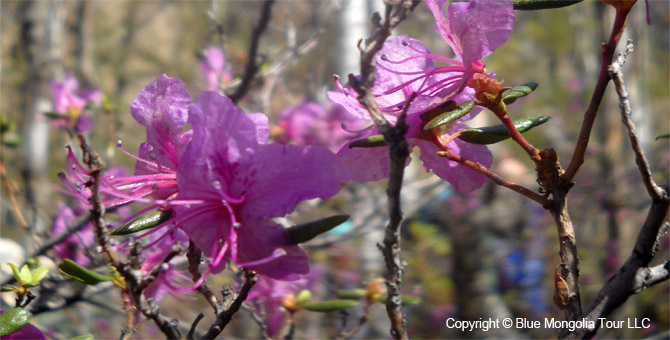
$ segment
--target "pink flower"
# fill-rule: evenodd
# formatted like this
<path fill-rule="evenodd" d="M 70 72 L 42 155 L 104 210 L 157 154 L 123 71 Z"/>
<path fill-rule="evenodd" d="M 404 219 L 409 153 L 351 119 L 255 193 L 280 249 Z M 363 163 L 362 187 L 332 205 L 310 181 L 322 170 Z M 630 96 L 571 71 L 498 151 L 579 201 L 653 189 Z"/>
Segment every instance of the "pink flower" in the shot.
<path fill-rule="evenodd" d="M 95 237 L 92 223 L 88 222 L 85 226 L 81 228 L 78 232 L 71 235 L 62 242 L 54 246 L 56 256 L 60 259 L 69 259 L 85 267 L 89 265 L 91 261 L 87 255 L 87 250 L 91 248 L 95 243 Z M 79 217 L 84 215 L 86 211 L 80 210 L 78 214 L 66 205 L 61 203 L 59 206 L 59 211 L 53 222 L 53 226 L 50 235 L 52 239 L 66 232 L 68 228 L 73 226 Z"/>
<path fill-rule="evenodd" d="M 83 132 L 88 131 L 92 128 L 93 123 L 90 117 L 86 112 L 86 106 L 90 104 L 97 106 L 101 106 L 102 96 L 102 92 L 97 89 L 79 89 L 79 84 L 76 78 L 72 74 L 68 74 L 62 83 L 52 81 L 51 86 L 54 103 L 53 112 L 60 115 L 54 121 L 54 126 L 59 129 L 66 130 L 73 130 L 77 132 Z"/>
<path fill-rule="evenodd" d="M 281 330 L 285 322 L 287 315 L 286 306 L 295 303 L 295 295 L 304 290 L 313 290 L 323 277 L 323 272 L 322 268 L 317 267 L 312 269 L 308 275 L 302 276 L 299 280 L 293 281 L 282 281 L 276 280 L 263 276 L 258 276 L 258 281 L 247 297 L 247 303 L 255 303 L 256 310 L 262 309 L 262 313 L 265 323 L 268 336 L 273 337 Z"/>
<path fill-rule="evenodd" d="M 296 245 L 291 243 L 284 228 L 270 219 L 290 213 L 303 200 L 317 198 L 327 199 L 339 191 L 339 184 L 349 179 L 349 172 L 330 151 L 321 147 L 299 147 L 294 145 L 264 144 L 268 138 L 269 130 L 266 117 L 261 114 L 245 114 L 228 99 L 214 92 L 204 92 L 189 108 L 189 122 L 193 127 L 193 137 L 178 165 L 177 176 L 179 187 L 179 200 L 202 201 L 202 203 L 175 207 L 177 223 L 195 244 L 209 259 L 209 265 L 203 278 L 211 271 L 217 272 L 223 269 L 225 257 L 240 266 L 277 279 L 294 280 L 309 270 L 306 254 Z"/>
<path fill-rule="evenodd" d="M 229 82 L 234 77 L 230 69 L 230 65 L 226 63 L 225 55 L 222 49 L 218 47 L 209 47 L 204 50 L 201 58 L 200 59 L 200 65 L 207 83 L 206 91 L 218 91 L 222 84 Z"/>
<path fill-rule="evenodd" d="M 280 116 L 279 131 L 274 139 L 278 142 L 283 144 L 292 143 L 303 146 L 310 145 L 320 145 L 326 147 L 335 152 L 341 148 L 348 140 L 354 136 L 354 133 L 345 129 L 357 128 L 361 121 L 352 116 L 339 105 L 334 105 L 329 109 L 324 108 L 323 106 L 312 102 L 303 102 L 297 106 L 281 111 Z"/>
<path fill-rule="evenodd" d="M 458 121 L 427 132 L 422 131 L 426 118 L 421 115 L 449 100 L 459 103 L 474 99 L 474 90 L 465 86 L 473 75 L 484 71 L 484 65 L 481 59 L 505 42 L 513 26 L 514 16 L 511 1 L 491 1 L 475 0 L 469 3 L 452 3 L 449 7 L 449 21 L 442 15 L 441 8 L 445 1 L 428 0 L 427 4 L 436 18 L 436 30 L 454 50 L 456 60 L 434 55 L 420 41 L 406 36 L 401 36 L 389 39 L 377 55 L 377 81 L 372 90 L 378 105 L 387 120 L 394 125 L 412 93 L 418 94 L 409 107 L 406 118 L 409 128 L 406 137 L 411 147 L 418 146 L 421 151 L 421 159 L 425 168 L 451 183 L 459 192 L 469 192 L 479 187 L 486 181 L 485 177 L 457 163 L 438 156 L 437 152 L 448 148 L 465 158 L 488 167 L 492 161 L 492 155 L 485 146 L 471 144 L 449 137 L 455 133 L 468 127 Z M 351 170 L 355 181 L 371 181 L 387 177 L 389 168 L 388 150 L 384 148 L 352 148 L 348 144 L 337 154 Z M 344 87 L 337 82 L 340 92 L 328 92 L 329 98 L 360 119 L 369 120 L 369 114 L 358 102 L 357 94 L 350 87 Z M 362 131 L 361 139 L 380 134 L 375 125 Z M 482 108 L 477 108 L 460 120 L 468 120 L 478 113 Z M 434 61 L 443 62 L 446 66 L 436 66 Z"/>

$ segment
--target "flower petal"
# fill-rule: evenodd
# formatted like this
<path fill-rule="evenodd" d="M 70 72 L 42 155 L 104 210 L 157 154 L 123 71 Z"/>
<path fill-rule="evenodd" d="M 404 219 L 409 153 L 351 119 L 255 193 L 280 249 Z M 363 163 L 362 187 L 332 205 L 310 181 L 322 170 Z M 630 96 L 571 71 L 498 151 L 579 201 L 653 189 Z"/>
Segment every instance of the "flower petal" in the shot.
<path fill-rule="evenodd" d="M 165 75 L 162 75 L 142 89 L 130 107 L 131 114 L 140 124 L 146 127 L 147 135 L 147 142 L 152 148 L 144 148 L 145 152 L 149 150 L 151 160 L 161 165 L 175 170 L 179 157 L 185 146 L 179 138 L 188 116 L 187 107 L 191 100 L 184 83 L 176 78 L 170 78 Z M 137 170 L 142 173 L 141 167 Z"/>
<path fill-rule="evenodd" d="M 304 200 L 316 198 L 327 199 L 336 194 L 340 189 L 340 184 L 350 179 L 349 171 L 332 152 L 323 147 L 317 146 L 302 147 L 291 145 L 270 144 L 258 147 L 253 164 L 246 168 L 239 166 L 230 193 L 233 197 L 245 196 L 245 203 L 241 210 L 242 218 L 270 218 L 283 216 L 293 211 L 297 204 Z"/>
<path fill-rule="evenodd" d="M 496 0 L 492 1 L 474 0 L 468 3 L 459 2 L 450 4 L 448 12 L 452 36 L 455 36 L 462 49 L 463 64 L 468 68 L 471 63 L 487 56 L 507 41 L 514 24 L 514 14 L 512 0 Z"/>
<path fill-rule="evenodd" d="M 280 249 L 286 254 L 266 263 L 245 267 L 245 269 L 251 269 L 263 275 L 279 280 L 293 281 L 300 279 L 300 274 L 306 274 L 309 270 L 308 257 L 299 246 L 290 243 L 286 230 L 280 225 L 270 220 L 256 219 L 250 220 L 245 220 L 241 227 L 235 229 L 237 236 L 237 257 L 232 260 L 239 264 L 260 261 L 264 259 L 271 259 L 277 249 Z"/>
<path fill-rule="evenodd" d="M 486 182 L 487 178 L 473 170 L 458 164 L 443 157 L 438 156 L 436 152 L 441 151 L 433 142 L 417 139 L 412 142 L 420 147 L 421 153 L 420 158 L 427 171 L 431 171 L 441 178 L 447 181 L 453 185 L 455 189 L 462 193 L 466 193 L 474 190 L 480 187 Z M 467 143 L 457 139 L 449 144 L 450 149 L 462 156 L 464 158 L 481 164 L 488 168 L 492 163 L 492 155 L 486 146 Z M 457 122 L 450 131 L 457 131 L 468 127 Z"/>

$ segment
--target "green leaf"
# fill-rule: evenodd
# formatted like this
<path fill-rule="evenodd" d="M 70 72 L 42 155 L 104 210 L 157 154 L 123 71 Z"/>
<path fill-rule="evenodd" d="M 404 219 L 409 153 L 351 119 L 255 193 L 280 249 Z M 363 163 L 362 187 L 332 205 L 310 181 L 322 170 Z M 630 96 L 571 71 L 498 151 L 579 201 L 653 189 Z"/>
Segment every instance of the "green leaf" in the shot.
<path fill-rule="evenodd" d="M 48 118 L 52 119 L 56 119 L 63 118 L 67 117 L 67 116 L 61 113 L 55 112 L 44 112 L 43 114 Z"/>
<path fill-rule="evenodd" d="M 8 264 L 11 268 L 13 272 L 13 274 L 16 280 L 19 281 L 21 280 L 21 275 L 19 269 L 12 263 L 8 263 Z"/>
<path fill-rule="evenodd" d="M 341 299 L 350 299 L 356 300 L 366 296 L 368 294 L 367 290 L 359 288 L 360 289 L 344 290 L 340 290 L 336 292 L 336 296 Z"/>
<path fill-rule="evenodd" d="M 467 101 L 457 105 L 453 108 L 433 118 L 423 127 L 423 131 L 428 131 L 434 128 L 447 124 L 451 123 L 462 117 L 468 113 L 473 109 L 475 105 L 475 101 Z"/>
<path fill-rule="evenodd" d="M 166 221 L 172 216 L 173 212 L 171 209 L 166 211 L 154 211 L 141 216 L 110 231 L 110 235 L 116 236 L 121 235 L 126 235 L 139 232 L 145 230 L 153 228 L 161 224 Z"/>
<path fill-rule="evenodd" d="M 329 300 L 331 301 L 316 302 L 304 304 L 302 307 L 305 309 L 312 311 L 325 313 L 343 310 L 355 306 L 359 304 L 359 302 L 354 300 Z"/>
<path fill-rule="evenodd" d="M 32 270 L 32 278 L 31 282 L 34 284 L 39 284 L 40 281 L 45 277 L 49 270 L 49 268 L 45 266 L 40 266 Z"/>
<path fill-rule="evenodd" d="M 0 336 L 5 336 L 14 333 L 22 328 L 28 322 L 29 316 L 28 312 L 22 308 L 17 307 L 6 311 L 0 315 Z"/>
<path fill-rule="evenodd" d="M 415 305 L 420 303 L 421 302 L 421 298 L 416 296 L 406 295 L 401 295 L 402 305 Z M 378 298 L 377 297 L 377 302 L 384 303 L 386 303 L 387 297 L 387 295 L 383 295 Z"/>
<path fill-rule="evenodd" d="M 109 276 L 100 274 L 93 272 L 69 259 L 65 259 L 59 266 L 59 271 L 65 275 L 86 284 L 93 285 L 98 283 L 112 280 L 113 278 Z"/>
<path fill-rule="evenodd" d="M 366 148 L 377 147 L 387 146 L 388 145 L 386 141 L 385 140 L 383 135 L 379 134 L 380 135 L 376 135 L 365 138 L 366 139 L 357 140 L 349 144 L 349 148 L 360 147 Z"/>
<path fill-rule="evenodd" d="M 668 134 L 661 135 L 656 137 L 655 140 L 666 138 L 670 138 L 670 133 L 666 133 Z"/>
<path fill-rule="evenodd" d="M 5 292 L 14 291 L 12 292 L 17 292 L 17 288 L 12 286 L 1 286 L 0 289 L 0 291 Z"/>
<path fill-rule="evenodd" d="M 538 83 L 534 82 L 530 82 L 515 87 L 507 90 L 503 92 L 502 97 L 505 104 L 510 104 L 514 103 L 517 99 L 528 95 L 534 91 L 538 87 Z"/>
<path fill-rule="evenodd" d="M 584 1 L 582 0 L 513 0 L 513 8 L 516 10 L 536 10 L 557 8 L 569 6 Z"/>
<path fill-rule="evenodd" d="M 504 125 L 496 125 L 492 126 L 462 130 L 458 138 L 469 143 L 476 144 L 494 144 L 510 137 L 509 131 L 507 129 Z M 525 132 L 548 121 L 551 117 L 543 116 L 525 118 L 514 121 L 513 123 L 519 132 Z"/>
<path fill-rule="evenodd" d="M 326 232 L 338 226 L 348 220 L 351 217 L 348 215 L 336 215 L 297 225 L 287 228 L 287 231 L 290 239 L 293 244 L 297 244 L 306 242 L 321 234 Z"/>
<path fill-rule="evenodd" d="M 85 334 L 74 337 L 69 340 L 94 340 L 95 338 L 93 334 L 87 333 L 89 334 Z"/>
<path fill-rule="evenodd" d="M 26 283 L 32 282 L 32 275 L 29 266 L 26 264 L 21 267 L 21 268 L 19 272 L 19 276 L 18 280 L 21 284 Z"/>

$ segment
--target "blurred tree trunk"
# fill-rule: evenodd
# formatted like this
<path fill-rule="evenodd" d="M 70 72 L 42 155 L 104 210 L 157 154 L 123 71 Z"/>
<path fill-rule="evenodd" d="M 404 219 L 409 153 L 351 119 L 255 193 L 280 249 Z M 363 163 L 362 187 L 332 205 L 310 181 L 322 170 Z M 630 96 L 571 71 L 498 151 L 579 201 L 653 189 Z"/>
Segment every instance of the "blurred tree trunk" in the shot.
<path fill-rule="evenodd" d="M 338 74 L 343 78 L 343 82 L 346 82 L 346 77 L 351 73 L 356 74 L 360 74 L 360 55 L 357 44 L 360 39 L 365 39 L 367 32 L 366 26 L 370 17 L 366 3 L 369 1 L 351 0 L 343 2 L 339 18 L 340 20 L 339 50 L 339 57 Z"/>
<path fill-rule="evenodd" d="M 46 176 L 49 162 L 49 139 L 50 131 L 49 122 L 43 117 L 43 112 L 51 110 L 50 97 L 50 80 L 63 78 L 63 71 L 61 65 L 61 45 L 64 17 L 64 2 L 60 0 L 30 1 L 22 3 L 18 10 L 21 24 L 21 46 L 29 66 L 21 91 L 23 95 L 20 110 L 26 114 L 28 118 L 25 128 L 25 152 L 26 162 L 23 170 L 26 192 L 26 198 L 32 209 L 32 216 L 29 222 L 36 231 L 44 231 L 44 221 L 40 221 L 37 215 L 38 208 L 44 207 L 48 202 L 48 192 L 51 187 Z"/>

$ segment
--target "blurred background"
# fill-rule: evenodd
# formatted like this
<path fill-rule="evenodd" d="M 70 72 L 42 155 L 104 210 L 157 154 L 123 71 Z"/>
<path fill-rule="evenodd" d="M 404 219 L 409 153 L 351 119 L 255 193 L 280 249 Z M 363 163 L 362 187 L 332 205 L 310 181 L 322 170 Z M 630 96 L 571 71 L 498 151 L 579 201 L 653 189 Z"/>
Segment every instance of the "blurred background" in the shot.
<path fill-rule="evenodd" d="M 133 153 L 144 139 L 144 129 L 131 118 L 128 108 L 141 89 L 162 73 L 184 80 L 193 99 L 208 87 L 198 57 L 206 47 L 222 47 L 233 76 L 223 87 L 224 92 L 234 90 L 246 65 L 251 33 L 264 3 L 255 1 L 8 1 L 0 1 L 0 109 L 3 119 L 1 222 L 3 283 L 11 272 L 5 262 L 21 263 L 48 238 L 60 203 L 72 203 L 58 191 L 58 173 L 65 170 L 66 143 L 74 143 L 65 132 L 56 130 L 44 113 L 53 111 L 52 81 L 60 82 L 73 73 L 82 88 L 99 88 L 105 97 L 102 106 L 92 110 L 94 127 L 86 136 L 109 166 L 125 166 L 132 171 L 135 161 L 114 147 L 118 139 Z M 554 271 L 559 263 L 557 233 L 551 216 L 537 204 L 490 182 L 469 196 L 458 193 L 415 161 L 408 167 L 403 194 L 403 258 L 407 263 L 403 284 L 405 294 L 419 296 L 422 302 L 405 308 L 411 338 L 477 338 L 488 337 L 555 338 L 559 330 L 542 328 L 533 330 L 495 329 L 485 332 L 462 332 L 444 327 L 446 318 L 473 320 L 521 316 L 530 320 L 562 319 L 563 313 L 552 304 Z M 541 85 L 534 93 L 510 106 L 512 118 L 542 115 L 552 117 L 548 123 L 527 133 L 526 138 L 538 148 L 556 148 L 564 166 L 570 157 L 599 70 L 601 42 L 607 40 L 615 11 L 599 2 L 588 0 L 564 9 L 518 12 L 510 40 L 484 61 L 508 87 L 535 80 Z M 308 100 L 328 107 L 326 91 L 336 90 L 332 76 L 358 72 L 357 41 L 368 35 L 370 13 L 383 9 L 381 1 L 277 1 L 272 10 L 272 19 L 259 47 L 260 75 L 239 105 L 247 112 L 263 112 L 278 126 L 280 112 Z M 582 304 L 585 308 L 608 279 L 627 258 L 651 203 L 640 181 L 626 133 L 621 124 L 617 96 L 610 85 L 599 113 L 584 165 L 568 198 L 581 261 Z M 292 224 L 339 213 L 352 215 L 349 223 L 304 245 L 314 266 L 323 271 L 315 298 L 332 299 L 337 290 L 362 288 L 384 274 L 383 258 L 375 245 L 382 240 L 386 217 L 385 181 L 373 183 L 349 184 L 331 202 L 307 201 L 282 222 Z M 649 0 L 649 26 L 644 1 L 634 5 L 622 43 L 631 38 L 636 46 L 624 69 L 632 101 L 633 119 L 657 183 L 668 184 L 670 164 L 669 140 L 655 138 L 670 131 L 670 2 Z M 87 288 L 68 282 L 54 268 L 42 288 L 32 322 L 56 340 L 91 332 L 98 338 L 118 338 L 126 319 L 119 290 L 106 287 Z M 632 297 L 608 319 L 650 318 L 651 329 L 600 329 L 598 338 L 669 337 L 670 285 L 665 281 Z M 295 338 L 332 338 L 356 323 L 363 309 L 352 308 L 347 315 L 297 312 Z M 493 171 L 510 180 L 536 190 L 534 165 L 511 140 L 490 146 L 494 157 Z M 420 39 L 435 54 L 449 55 L 451 51 L 434 29 L 434 18 L 423 3 L 396 31 Z M 212 322 L 211 309 L 200 295 L 179 300 L 166 296 L 160 311 L 187 329 L 198 312 L 207 315 L 200 325 Z M 389 326 L 383 304 L 370 307 L 370 320 L 360 328 L 353 338 L 387 338 Z M 248 311 L 240 311 L 223 334 L 229 338 L 258 338 L 260 334 Z M 234 274 L 210 278 L 208 283 L 215 291 L 234 282 Z M 162 336 L 149 321 L 142 324 L 137 338 L 154 338 Z M 484 112 L 468 124 L 473 127 L 495 124 L 495 117 Z M 670 243 L 665 235 L 653 265 L 668 259 Z M 38 260 L 54 267 L 53 252 Z M 81 294 L 81 299 L 69 302 L 66 297 Z M 99 256 L 92 255 L 95 264 L 104 265 Z M 3 309 L 12 301 L 4 293 Z"/>

